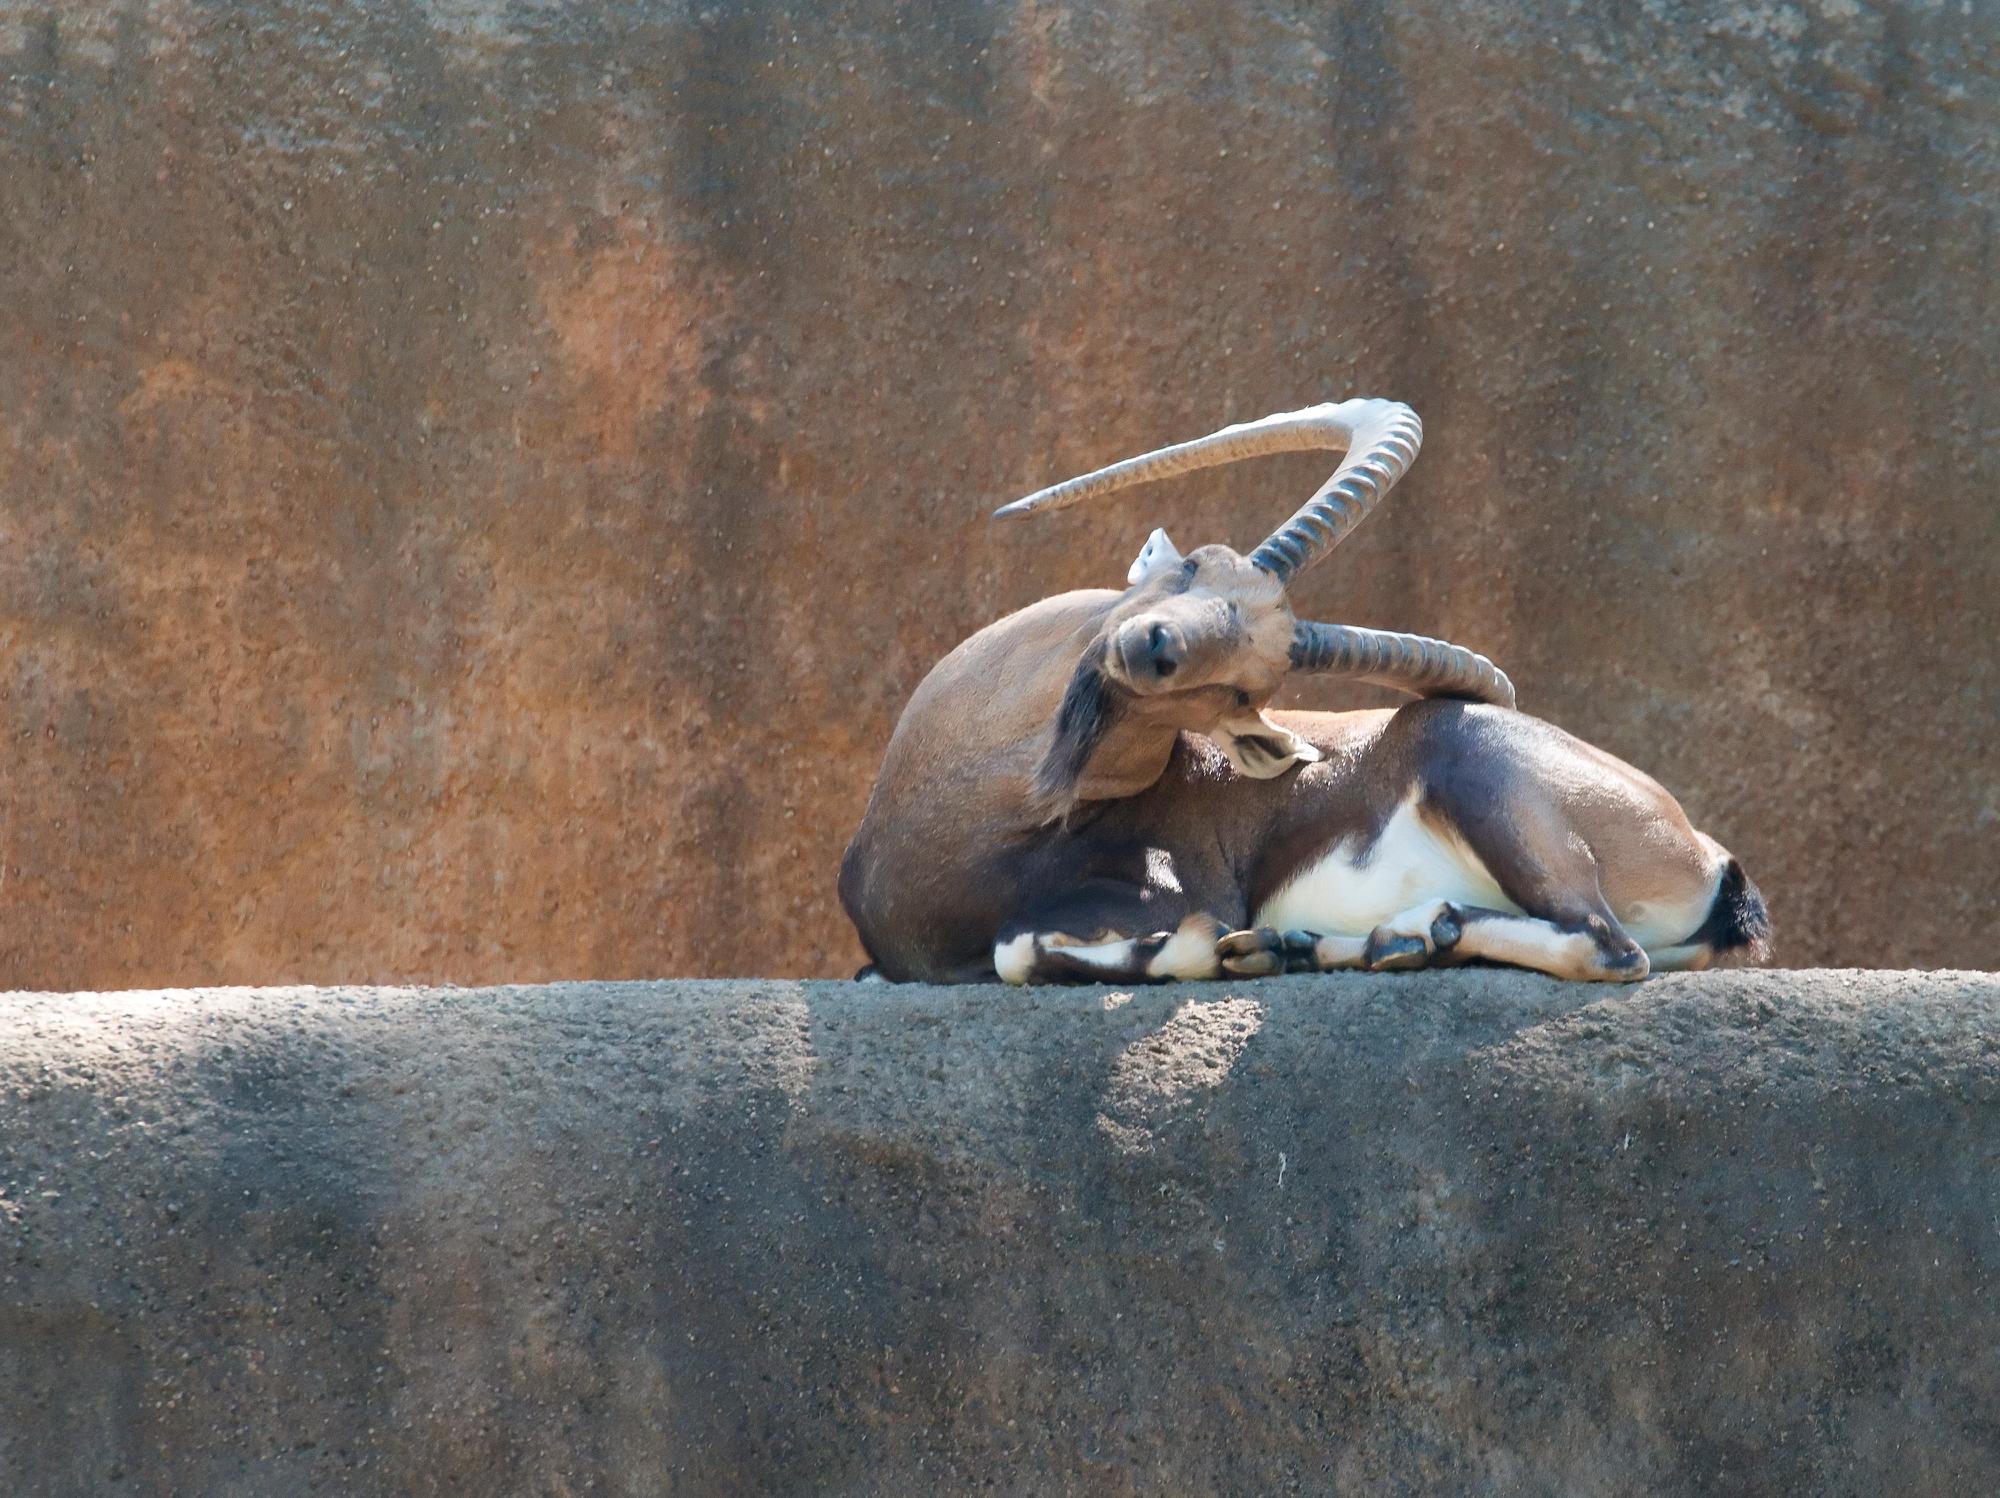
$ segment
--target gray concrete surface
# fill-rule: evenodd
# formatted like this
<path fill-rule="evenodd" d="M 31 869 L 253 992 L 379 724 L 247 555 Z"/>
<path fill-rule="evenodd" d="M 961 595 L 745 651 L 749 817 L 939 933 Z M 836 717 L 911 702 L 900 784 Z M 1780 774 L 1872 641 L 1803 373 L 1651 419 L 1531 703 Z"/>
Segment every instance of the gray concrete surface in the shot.
<path fill-rule="evenodd" d="M 2000 978 L 1828 971 L 1677 976 L 1614 992 L 1495 972 L 1023 993 L 760 981 L 455 990 L 239 990 L 0 997 L 0 1491 L 23 1494 L 568 1493 L 1965 1493 L 1990 1490 L 2000 1446 Z"/>

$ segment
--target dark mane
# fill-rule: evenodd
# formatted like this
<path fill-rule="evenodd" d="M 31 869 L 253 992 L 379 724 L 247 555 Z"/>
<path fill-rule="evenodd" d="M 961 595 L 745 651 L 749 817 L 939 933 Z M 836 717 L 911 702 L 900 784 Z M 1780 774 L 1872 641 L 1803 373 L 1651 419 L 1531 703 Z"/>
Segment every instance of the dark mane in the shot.
<path fill-rule="evenodd" d="M 1066 814 L 1073 803 L 1075 787 L 1090 758 L 1122 713 L 1125 697 L 1103 672 L 1105 646 L 1100 640 L 1079 660 L 1058 710 L 1053 740 L 1035 775 L 1034 790 L 1052 820 Z"/>

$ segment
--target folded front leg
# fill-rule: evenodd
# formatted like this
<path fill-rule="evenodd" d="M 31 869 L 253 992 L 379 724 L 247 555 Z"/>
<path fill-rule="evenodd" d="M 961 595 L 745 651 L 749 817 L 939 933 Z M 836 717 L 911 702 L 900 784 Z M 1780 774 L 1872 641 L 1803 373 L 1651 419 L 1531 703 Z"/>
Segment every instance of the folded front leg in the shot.
<path fill-rule="evenodd" d="M 1247 977 L 1357 969 L 1365 966 L 1366 938 L 1318 935 L 1307 931 L 1282 931 L 1267 927 L 1232 932 L 1222 937 L 1216 947 L 1222 971 L 1232 976 Z"/>
<path fill-rule="evenodd" d="M 1002 928 L 993 952 L 994 968 L 1003 981 L 1014 984 L 1078 982 L 1129 983 L 1217 977 L 1221 970 L 1216 943 L 1225 925 L 1213 915 L 1156 899 L 1138 891 L 1097 886 L 1038 904 L 1034 910 Z"/>

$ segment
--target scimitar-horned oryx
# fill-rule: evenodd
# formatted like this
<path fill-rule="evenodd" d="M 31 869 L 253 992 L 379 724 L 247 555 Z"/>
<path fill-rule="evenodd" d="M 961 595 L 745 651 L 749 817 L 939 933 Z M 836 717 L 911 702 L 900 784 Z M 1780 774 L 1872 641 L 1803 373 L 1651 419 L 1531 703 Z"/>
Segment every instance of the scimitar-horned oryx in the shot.
<path fill-rule="evenodd" d="M 1319 970 L 1408 968 L 1485 959 L 1576 979 L 1633 980 L 1747 947 L 1761 956 L 1769 930 L 1762 900 L 1733 855 L 1691 825 L 1675 799 L 1643 772 L 1515 708 L 1512 683 L 1484 656 L 1432 639 L 1294 619 L 1287 587 L 1367 514 L 1415 458 L 1422 427 L 1406 405 L 1353 399 L 1249 422 L 1068 480 L 1001 509 L 1003 516 L 1069 506 L 1132 484 L 1267 453 L 1307 449 L 1345 450 L 1337 472 L 1248 558 L 1217 544 L 1183 555 L 1156 529 L 1132 566 L 1125 591 L 1079 590 L 1042 600 L 982 629 L 935 665 L 908 702 L 841 870 L 839 892 L 879 975 L 895 981 L 1140 981 Z M 1397 710 L 1267 714 L 1265 707 L 1290 672 L 1337 673 L 1422 694 Z"/>

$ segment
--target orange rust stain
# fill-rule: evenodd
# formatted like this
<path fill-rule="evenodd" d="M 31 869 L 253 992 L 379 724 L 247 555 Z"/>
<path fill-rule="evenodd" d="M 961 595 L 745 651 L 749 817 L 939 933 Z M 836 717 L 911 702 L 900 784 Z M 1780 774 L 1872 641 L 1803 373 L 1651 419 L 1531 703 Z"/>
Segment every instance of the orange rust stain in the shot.
<path fill-rule="evenodd" d="M 542 289 L 545 315 L 567 373 L 577 388 L 577 405 L 600 450 L 607 456 L 631 457 L 654 420 L 670 408 L 679 424 L 700 417 L 709 399 L 698 378 L 705 355 L 703 332 L 719 309 L 714 289 L 675 251 L 636 222 L 619 222 L 614 242 L 577 260 L 574 246 Z"/>

